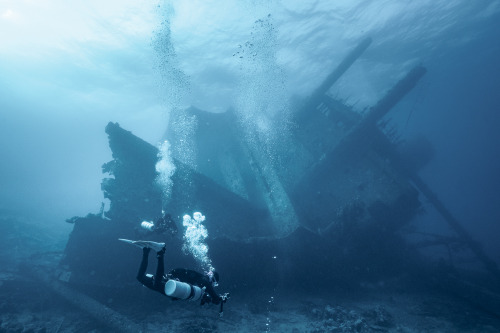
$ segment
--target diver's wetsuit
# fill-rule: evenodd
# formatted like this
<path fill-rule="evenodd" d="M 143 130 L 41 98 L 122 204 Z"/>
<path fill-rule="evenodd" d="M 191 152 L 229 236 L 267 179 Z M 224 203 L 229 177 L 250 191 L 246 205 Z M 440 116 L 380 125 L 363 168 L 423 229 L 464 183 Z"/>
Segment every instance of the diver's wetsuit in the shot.
<path fill-rule="evenodd" d="M 161 234 L 169 234 L 173 236 L 175 236 L 178 232 L 177 226 L 172 218 L 170 214 L 165 214 L 157 220 L 156 221 L 154 225 L 154 231 Z"/>
<path fill-rule="evenodd" d="M 158 262 L 155 276 L 147 276 L 146 271 L 148 264 L 148 259 L 150 248 L 144 247 L 142 259 L 137 276 L 137 280 L 141 283 L 148 288 L 159 292 L 166 295 L 164 290 L 166 282 L 164 278 L 164 259 L 165 248 L 158 252 L 157 253 Z"/>
<path fill-rule="evenodd" d="M 143 250 L 143 255 L 137 277 L 138 281 L 148 288 L 159 292 L 166 296 L 164 289 L 166 282 L 170 279 L 178 280 L 184 282 L 197 286 L 201 288 L 205 287 L 205 295 L 202 299 L 202 304 L 206 302 L 211 302 L 218 305 L 222 299 L 215 291 L 207 276 L 195 271 L 181 268 L 171 270 L 165 279 L 164 272 L 164 258 L 165 248 L 158 252 L 157 255 L 158 262 L 155 276 L 148 277 L 146 274 L 146 270 L 148 265 L 148 259 L 150 248 L 144 247 Z"/>

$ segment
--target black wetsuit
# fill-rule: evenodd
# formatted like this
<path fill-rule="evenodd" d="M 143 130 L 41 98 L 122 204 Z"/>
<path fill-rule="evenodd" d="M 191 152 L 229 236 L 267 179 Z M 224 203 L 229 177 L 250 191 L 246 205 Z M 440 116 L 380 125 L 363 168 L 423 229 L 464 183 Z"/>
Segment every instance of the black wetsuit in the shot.
<path fill-rule="evenodd" d="M 165 214 L 157 220 L 156 221 L 154 225 L 154 231 L 158 233 L 165 234 L 169 234 L 173 236 L 175 236 L 178 232 L 177 226 L 175 222 L 172 218 L 170 214 Z"/>
<path fill-rule="evenodd" d="M 184 269 L 180 268 L 171 270 L 167 276 L 164 275 L 164 257 L 165 249 L 157 253 L 157 257 L 158 261 L 155 275 L 150 277 L 146 276 L 146 271 L 148 264 L 148 258 L 150 249 L 145 247 L 143 250 L 143 254 L 142 259 L 138 273 L 137 278 L 138 281 L 148 288 L 159 292 L 166 296 L 164 289 L 168 279 L 173 279 L 188 283 L 192 285 L 195 285 L 201 288 L 205 287 L 205 294 L 202 298 L 202 304 L 206 302 L 211 302 L 218 305 L 221 301 L 221 298 L 215 291 L 207 276 L 192 270 Z"/>
<path fill-rule="evenodd" d="M 148 259 L 150 248 L 144 247 L 142 259 L 137 276 L 137 280 L 141 283 L 148 288 L 159 292 L 165 295 L 164 289 L 166 281 L 164 278 L 164 260 L 163 260 L 165 249 L 157 253 L 158 262 L 155 276 L 146 277 L 146 271 L 148 264 Z"/>

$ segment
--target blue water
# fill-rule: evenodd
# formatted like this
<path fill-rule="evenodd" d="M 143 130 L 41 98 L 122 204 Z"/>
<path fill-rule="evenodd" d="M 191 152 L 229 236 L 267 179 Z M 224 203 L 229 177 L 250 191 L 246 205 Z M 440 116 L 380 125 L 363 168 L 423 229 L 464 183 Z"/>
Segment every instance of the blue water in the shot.
<path fill-rule="evenodd" d="M 450 0 L 234 1 L 89 1 L 69 4 L 54 0 L 43 3 L 3 0 L 0 7 L 0 211 L 35 219 L 64 239 L 72 227 L 62 223 L 66 218 L 98 211 L 103 198 L 100 186 L 102 176 L 101 165 L 111 159 L 104 128 L 110 120 L 154 145 L 162 140 L 172 111 L 190 106 L 217 113 L 233 108 L 246 128 L 259 135 L 271 156 L 275 143 L 283 139 L 291 129 L 292 101 L 309 96 L 331 70 L 365 37 L 373 38 L 372 45 L 329 92 L 351 105 L 360 113 L 377 102 L 394 83 L 416 65 L 422 64 L 428 72 L 414 89 L 387 116 L 401 138 L 410 139 L 421 135 L 429 140 L 435 149 L 434 158 L 419 172 L 422 178 L 494 261 L 500 264 L 500 173 L 500 42 L 500 0 Z M 443 235 L 455 235 L 425 199 L 427 213 L 416 220 L 421 231 Z M 182 162 L 191 163 L 192 156 L 187 154 Z M 192 134 L 187 127 L 183 132 L 188 137 Z"/>
<path fill-rule="evenodd" d="M 98 209 L 102 196 L 99 186 L 101 164 L 110 158 L 103 129 L 108 120 L 115 121 L 155 145 L 164 133 L 170 109 L 192 105 L 208 111 L 219 112 L 237 106 L 249 122 L 263 123 L 270 114 L 288 107 L 287 101 L 293 96 L 306 97 L 350 49 L 368 35 L 375 41 L 363 56 L 332 89 L 333 94 L 348 101 L 360 110 L 375 103 L 393 83 L 415 64 L 422 63 L 429 71 L 422 82 L 390 115 L 399 120 L 398 130 L 403 138 L 421 134 L 433 142 L 437 155 L 422 172 L 422 176 L 476 237 L 481 240 L 498 261 L 500 250 L 490 238 L 500 233 L 498 203 L 499 169 L 498 136 L 499 84 L 498 1 L 316 1 L 308 3 L 289 1 L 230 1 L 148 2 L 140 4 L 130 1 L 65 5 L 57 1 L 42 4 L 2 1 L 0 23 L 1 111 L 1 206 L 24 210 L 27 201 L 32 214 L 56 220 Z M 168 30 L 168 39 L 159 49 L 156 45 L 158 34 Z M 272 141 L 273 130 L 264 128 Z M 168 68 L 158 69 L 163 60 Z"/>

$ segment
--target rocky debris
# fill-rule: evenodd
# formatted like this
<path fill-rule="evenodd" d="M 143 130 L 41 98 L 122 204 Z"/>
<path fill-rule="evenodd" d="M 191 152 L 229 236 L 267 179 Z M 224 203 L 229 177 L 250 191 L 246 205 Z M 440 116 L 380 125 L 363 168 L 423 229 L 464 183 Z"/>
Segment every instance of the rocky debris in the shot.
<path fill-rule="evenodd" d="M 317 320 L 312 323 L 312 332 L 326 332 L 324 331 L 333 332 L 368 332 L 369 327 L 365 318 L 360 314 L 357 311 L 340 306 L 332 306 L 328 305 L 323 308 L 316 308 L 312 309 L 311 314 Z"/>
<path fill-rule="evenodd" d="M 376 308 L 363 312 L 363 315 L 370 324 L 369 325 L 370 328 L 377 331 L 384 331 L 394 326 L 394 318 L 385 308 L 381 306 L 377 306 Z"/>

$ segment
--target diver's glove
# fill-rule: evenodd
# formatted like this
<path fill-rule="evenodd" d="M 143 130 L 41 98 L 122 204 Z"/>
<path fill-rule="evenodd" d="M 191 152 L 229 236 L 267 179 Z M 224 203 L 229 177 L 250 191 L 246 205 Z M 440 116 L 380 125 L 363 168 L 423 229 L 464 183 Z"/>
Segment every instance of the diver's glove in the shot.
<path fill-rule="evenodd" d="M 220 296 L 221 302 L 225 303 L 230 297 L 230 294 L 228 293 L 226 293 L 222 295 L 218 295 Z"/>

